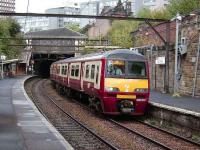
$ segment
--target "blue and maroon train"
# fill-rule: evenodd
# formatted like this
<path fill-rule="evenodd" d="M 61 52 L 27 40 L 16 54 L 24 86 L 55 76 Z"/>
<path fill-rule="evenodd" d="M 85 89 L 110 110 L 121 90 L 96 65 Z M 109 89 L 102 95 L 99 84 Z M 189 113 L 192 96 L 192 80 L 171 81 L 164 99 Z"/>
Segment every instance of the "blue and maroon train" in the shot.
<path fill-rule="evenodd" d="M 90 105 L 99 111 L 101 111 L 106 114 L 117 115 L 121 114 L 140 115 L 144 114 L 148 104 L 149 96 L 149 76 L 148 63 L 144 56 L 134 52 L 127 49 L 119 49 L 115 50 L 89 54 L 78 57 L 70 58 L 58 61 L 53 63 L 50 68 L 50 77 L 53 83 L 56 87 L 62 89 L 67 95 L 71 95 L 72 91 L 81 96 L 83 95 L 87 95 Z"/>

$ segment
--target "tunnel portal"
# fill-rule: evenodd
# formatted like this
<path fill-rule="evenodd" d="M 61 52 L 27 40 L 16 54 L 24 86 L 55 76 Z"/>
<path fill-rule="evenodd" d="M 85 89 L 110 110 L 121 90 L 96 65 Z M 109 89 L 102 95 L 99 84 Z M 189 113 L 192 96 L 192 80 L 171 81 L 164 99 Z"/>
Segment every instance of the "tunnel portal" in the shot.
<path fill-rule="evenodd" d="M 54 54 L 48 55 L 50 54 L 34 54 L 33 53 L 31 61 L 32 59 L 34 62 L 33 68 L 33 72 L 35 75 L 39 75 L 40 77 L 47 78 L 50 76 L 50 67 L 52 63 L 59 60 L 68 58 L 73 57 L 74 57 L 74 54 L 61 54 L 63 55 Z"/>

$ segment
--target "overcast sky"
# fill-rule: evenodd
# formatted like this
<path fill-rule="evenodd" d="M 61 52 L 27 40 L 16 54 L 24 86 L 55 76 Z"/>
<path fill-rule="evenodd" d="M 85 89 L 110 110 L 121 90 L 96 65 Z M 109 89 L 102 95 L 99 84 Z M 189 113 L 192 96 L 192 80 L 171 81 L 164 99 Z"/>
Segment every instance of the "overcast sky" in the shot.
<path fill-rule="evenodd" d="M 38 13 L 44 13 L 45 9 L 57 7 L 61 6 L 65 6 L 63 5 L 68 2 L 72 2 L 77 3 L 90 1 L 88 0 L 29 0 L 29 12 Z M 28 0 L 16 0 L 16 7 L 15 11 L 18 12 L 26 12 Z"/>

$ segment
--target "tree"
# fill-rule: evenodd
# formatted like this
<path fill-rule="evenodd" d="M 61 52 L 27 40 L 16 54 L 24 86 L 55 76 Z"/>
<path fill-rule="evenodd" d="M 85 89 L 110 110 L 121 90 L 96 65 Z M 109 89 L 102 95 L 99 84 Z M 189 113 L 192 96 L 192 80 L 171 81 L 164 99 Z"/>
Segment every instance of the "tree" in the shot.
<path fill-rule="evenodd" d="M 11 46 L 12 45 L 23 44 L 23 42 L 20 38 L 22 37 L 20 30 L 20 26 L 16 21 L 16 20 L 9 18 L 5 18 L 7 19 L 1 19 L 0 24 L 0 38 L 3 38 L 1 39 L 0 40 L 0 53 L 6 55 L 8 59 L 17 58 L 19 56 L 21 47 Z M 17 38 L 15 39 L 8 39 L 10 38 Z"/>
<path fill-rule="evenodd" d="M 107 35 L 113 46 L 114 45 L 126 48 L 128 48 L 132 46 L 132 42 L 130 32 L 134 30 L 135 28 L 136 30 L 138 26 L 138 22 L 130 21 L 117 21 L 117 20 L 112 22 L 112 26 L 108 33 L 108 35 Z"/>
<path fill-rule="evenodd" d="M 167 10 L 169 13 L 171 18 L 175 16 L 176 16 L 177 12 L 178 13 L 182 15 L 185 15 L 190 13 L 190 12 L 200 8 L 200 1 L 198 0 L 170 0 L 170 4 L 167 6 Z"/>
<path fill-rule="evenodd" d="M 170 15 L 168 10 L 166 8 L 151 10 L 148 8 L 143 8 L 137 15 L 137 17 L 145 18 L 158 19 L 170 19 Z"/>
<path fill-rule="evenodd" d="M 80 32 L 81 28 L 80 30 L 80 27 L 78 23 L 68 23 L 66 26 L 66 28 L 70 29 L 77 32 Z"/>

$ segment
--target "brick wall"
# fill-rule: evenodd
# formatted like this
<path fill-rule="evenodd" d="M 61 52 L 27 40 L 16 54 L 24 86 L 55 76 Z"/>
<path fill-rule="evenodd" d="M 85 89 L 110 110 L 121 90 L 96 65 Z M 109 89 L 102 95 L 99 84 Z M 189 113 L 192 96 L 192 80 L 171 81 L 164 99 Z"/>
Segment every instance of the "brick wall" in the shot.
<path fill-rule="evenodd" d="M 88 37 L 91 38 L 99 38 L 101 35 L 101 38 L 107 35 L 108 32 L 111 27 L 111 21 L 106 19 L 97 19 L 94 25 L 89 28 L 88 33 Z"/>
<path fill-rule="evenodd" d="M 180 91 L 182 94 L 191 95 L 194 89 L 195 69 L 197 57 L 198 43 L 199 36 L 199 32 L 197 29 L 198 22 L 196 22 L 196 16 L 192 16 L 192 17 L 185 17 L 181 24 L 181 37 L 185 37 L 187 40 L 188 47 L 187 45 L 188 50 L 187 54 L 181 57 L 181 65 L 182 77 L 180 81 Z M 197 73 L 197 77 L 196 79 L 197 83 L 196 85 L 195 94 L 196 96 L 200 96 L 200 58 L 199 60 Z"/>
<path fill-rule="evenodd" d="M 188 95 L 192 95 L 194 85 L 195 71 L 196 62 L 197 58 L 197 54 L 199 35 L 200 31 L 197 30 L 197 28 L 196 17 L 185 17 L 181 23 L 180 30 L 180 38 L 185 37 L 187 41 L 187 53 L 183 55 L 181 55 L 180 67 L 181 77 L 178 84 L 180 94 Z M 150 52 L 145 51 L 147 52 L 144 53 L 149 59 L 151 80 L 151 88 L 156 90 L 163 91 L 164 89 L 164 78 L 165 66 L 163 65 L 156 65 L 155 62 L 156 58 L 161 56 L 165 56 L 165 49 L 163 48 L 163 44 L 160 39 L 158 39 L 157 35 L 148 27 L 147 29 L 139 30 L 132 33 L 134 41 L 135 46 L 142 46 L 152 44 L 156 45 L 159 49 L 152 52 L 152 62 L 151 59 Z M 174 58 L 175 52 L 174 48 L 169 51 L 169 90 L 172 94 L 173 93 L 174 81 Z M 200 58 L 199 58 L 196 84 L 195 95 L 196 96 L 200 96 Z M 175 44 L 175 30 L 176 32 L 175 22 L 172 22 L 170 26 L 170 44 L 173 45 Z M 156 30 L 160 32 L 161 35 L 165 38 L 164 30 L 166 26 L 164 25 L 166 24 L 162 24 L 155 26 Z"/>

